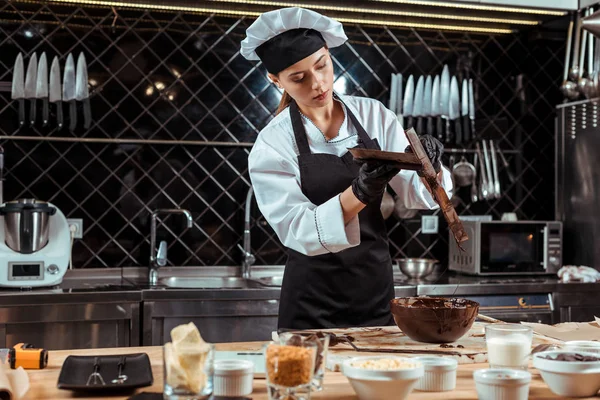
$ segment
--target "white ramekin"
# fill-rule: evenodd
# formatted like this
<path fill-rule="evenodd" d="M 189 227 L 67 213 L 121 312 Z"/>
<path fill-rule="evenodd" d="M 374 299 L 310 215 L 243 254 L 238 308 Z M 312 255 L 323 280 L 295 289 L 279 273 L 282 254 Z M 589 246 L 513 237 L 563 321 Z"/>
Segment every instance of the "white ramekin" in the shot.
<path fill-rule="evenodd" d="M 421 391 L 438 392 L 455 390 L 458 364 L 457 359 L 432 356 L 414 357 L 413 360 L 421 362 L 424 367 L 424 375 L 418 382 L 415 389 Z"/>
<path fill-rule="evenodd" d="M 527 371 L 522 370 L 500 369 L 481 369 L 474 372 L 474 377 L 477 394 L 479 399 L 492 400 L 528 400 L 529 388 L 531 380 L 531 374 Z"/>
<path fill-rule="evenodd" d="M 213 393 L 216 396 L 246 396 L 252 393 L 253 387 L 253 362 L 245 360 L 218 360 L 214 362 Z"/>

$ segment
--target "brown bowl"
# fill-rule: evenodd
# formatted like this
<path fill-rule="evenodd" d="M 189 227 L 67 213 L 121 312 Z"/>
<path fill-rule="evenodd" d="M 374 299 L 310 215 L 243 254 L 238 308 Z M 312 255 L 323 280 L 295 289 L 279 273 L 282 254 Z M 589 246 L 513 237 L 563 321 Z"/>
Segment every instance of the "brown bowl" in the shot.
<path fill-rule="evenodd" d="M 428 343 L 448 343 L 456 341 L 467 333 L 478 315 L 479 303 L 470 300 L 458 298 L 413 297 L 391 299 L 391 311 L 396 324 L 408 337 L 416 341 Z"/>

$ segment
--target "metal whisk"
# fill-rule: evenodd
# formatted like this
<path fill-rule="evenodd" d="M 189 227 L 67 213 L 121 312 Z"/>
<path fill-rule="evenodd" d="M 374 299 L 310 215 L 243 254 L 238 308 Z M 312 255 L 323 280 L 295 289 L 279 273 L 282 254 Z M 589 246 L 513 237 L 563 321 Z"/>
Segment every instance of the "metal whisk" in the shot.
<path fill-rule="evenodd" d="M 105 385 L 105 383 L 100 373 L 99 372 L 100 367 L 99 362 L 99 358 L 95 356 L 94 361 L 94 369 L 93 371 L 88 378 L 86 385 L 87 386 L 92 385 L 96 385 L 100 384 Z"/>

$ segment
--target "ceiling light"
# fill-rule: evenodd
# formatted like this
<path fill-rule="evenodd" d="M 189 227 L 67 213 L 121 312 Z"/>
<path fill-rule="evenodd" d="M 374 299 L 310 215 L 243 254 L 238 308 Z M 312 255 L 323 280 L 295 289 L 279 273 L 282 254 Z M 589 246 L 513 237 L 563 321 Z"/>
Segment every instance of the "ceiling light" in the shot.
<path fill-rule="evenodd" d="M 395 10 L 387 10 L 353 7 L 343 7 L 330 5 L 316 4 L 310 4 L 294 3 L 295 6 L 319 10 L 324 10 L 355 13 L 388 15 L 419 18 L 426 18 L 480 22 L 507 24 L 530 25 L 537 25 L 540 21 L 532 20 L 513 19 L 499 18 L 493 18 L 476 16 L 456 15 L 442 14 L 426 12 L 415 12 Z M 287 2 L 255 0 L 210 0 L 210 1 L 222 3 L 237 3 L 253 5 L 258 5 L 280 7 L 286 7 L 291 5 Z"/>
<path fill-rule="evenodd" d="M 565 11 L 514 7 L 493 6 L 469 4 L 460 4 L 455 1 L 440 1 L 402 0 L 371 0 L 369 1 L 378 2 L 393 3 L 413 5 L 437 7 L 455 8 L 486 11 L 505 12 L 529 14 L 534 14 L 556 16 L 561 16 L 568 13 Z"/>
<path fill-rule="evenodd" d="M 241 10 L 221 9 L 172 5 L 162 5 L 143 3 L 131 3 L 115 1 L 95 0 L 49 0 L 55 3 L 84 4 L 89 5 L 111 7 L 124 7 L 151 10 L 160 10 L 175 11 L 195 13 L 211 13 L 223 15 L 238 16 L 259 16 L 263 12 Z M 512 33 L 512 29 L 490 28 L 475 26 L 438 24 L 432 23 L 404 22 L 357 18 L 347 18 L 335 18 L 341 22 L 395 27 L 418 28 L 439 30 L 462 31 L 492 34 L 503 34 Z M 431 2 L 424 2 L 427 3 L 438 4 Z"/>

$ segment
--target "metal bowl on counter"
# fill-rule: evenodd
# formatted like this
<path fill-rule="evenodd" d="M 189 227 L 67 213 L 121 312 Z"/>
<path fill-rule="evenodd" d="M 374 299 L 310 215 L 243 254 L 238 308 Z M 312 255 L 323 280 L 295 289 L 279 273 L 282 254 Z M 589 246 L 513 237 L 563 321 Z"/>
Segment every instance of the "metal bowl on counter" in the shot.
<path fill-rule="evenodd" d="M 435 265 L 439 263 L 439 261 L 435 259 L 417 258 L 402 258 L 400 259 L 395 259 L 394 262 L 398 265 L 401 272 L 408 277 L 414 279 L 418 279 L 425 278 L 433 272 Z"/>

